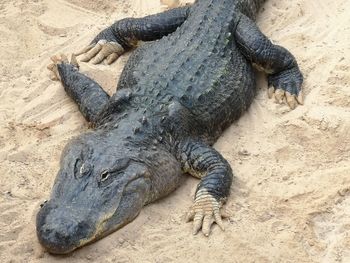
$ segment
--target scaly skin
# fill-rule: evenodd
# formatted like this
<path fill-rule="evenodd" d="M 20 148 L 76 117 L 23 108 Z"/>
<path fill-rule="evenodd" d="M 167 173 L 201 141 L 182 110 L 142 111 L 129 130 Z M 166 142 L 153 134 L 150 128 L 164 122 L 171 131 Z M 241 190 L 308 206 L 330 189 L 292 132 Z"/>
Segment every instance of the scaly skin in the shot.
<path fill-rule="evenodd" d="M 300 100 L 302 77 L 294 58 L 286 49 L 272 44 L 258 29 L 253 22 L 259 8 L 264 1 L 258 0 L 199 0 L 192 6 L 187 6 L 144 18 L 136 19 L 130 18 L 119 21 L 101 32 L 80 54 L 84 54 L 83 60 L 99 63 L 106 59 L 109 64 L 125 51 L 139 45 L 124 68 L 116 93 L 110 98 L 97 83 L 80 73 L 74 56 L 70 64 L 64 56 L 52 58 L 53 62 L 49 67 L 53 78 L 61 81 L 67 93 L 78 105 L 85 118 L 93 124 L 94 129 L 71 141 L 62 154 L 61 167 L 56 179 L 50 201 L 44 204 L 37 217 L 37 232 L 40 243 L 51 253 L 64 254 L 113 232 L 134 219 L 143 206 L 168 194 L 180 185 L 183 173 L 189 173 L 201 179 L 196 192 L 194 203 L 186 219 L 194 220 L 193 231 L 195 235 L 200 229 L 208 237 L 212 225 L 214 221 L 224 230 L 220 209 L 228 196 L 233 177 L 231 168 L 227 161 L 211 146 L 226 128 L 248 108 L 256 94 L 255 73 L 251 64 L 256 64 L 270 74 L 267 78 L 281 100 L 285 95 L 288 103 L 293 109 Z M 139 41 L 148 41 L 140 45 Z"/>

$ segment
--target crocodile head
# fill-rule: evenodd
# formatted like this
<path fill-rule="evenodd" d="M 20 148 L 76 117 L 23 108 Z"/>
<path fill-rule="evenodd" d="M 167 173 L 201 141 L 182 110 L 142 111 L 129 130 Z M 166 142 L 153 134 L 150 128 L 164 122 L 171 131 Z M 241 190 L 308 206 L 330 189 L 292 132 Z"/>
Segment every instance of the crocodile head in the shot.
<path fill-rule="evenodd" d="M 113 144 L 103 136 L 92 133 L 88 133 L 75 139 L 68 144 L 62 154 L 60 168 L 49 201 L 44 204 L 37 214 L 37 234 L 39 241 L 50 253 L 59 254 L 66 254 L 86 244 L 101 238 L 125 225 L 136 217 L 147 200 L 150 186 L 150 171 L 147 165 L 134 157 L 133 152 L 137 151 L 119 142 Z"/>

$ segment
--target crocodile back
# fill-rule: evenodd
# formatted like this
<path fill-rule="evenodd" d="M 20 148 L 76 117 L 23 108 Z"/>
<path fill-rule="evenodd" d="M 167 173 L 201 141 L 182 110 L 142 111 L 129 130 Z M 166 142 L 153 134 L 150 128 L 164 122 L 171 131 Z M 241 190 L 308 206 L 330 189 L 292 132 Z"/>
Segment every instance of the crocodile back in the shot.
<path fill-rule="evenodd" d="M 255 94 L 255 83 L 254 74 L 250 64 L 237 49 L 234 38 L 234 31 L 240 17 L 240 11 L 235 0 L 202 0 L 195 3 L 187 20 L 172 34 L 157 41 L 145 44 L 131 57 L 122 75 L 121 86 L 132 89 L 139 99 L 138 104 L 149 109 L 154 109 L 161 105 L 170 105 L 175 100 L 189 110 L 197 121 L 203 123 L 207 134 L 214 139 L 218 137 L 224 129 L 242 114 L 250 104 Z"/>

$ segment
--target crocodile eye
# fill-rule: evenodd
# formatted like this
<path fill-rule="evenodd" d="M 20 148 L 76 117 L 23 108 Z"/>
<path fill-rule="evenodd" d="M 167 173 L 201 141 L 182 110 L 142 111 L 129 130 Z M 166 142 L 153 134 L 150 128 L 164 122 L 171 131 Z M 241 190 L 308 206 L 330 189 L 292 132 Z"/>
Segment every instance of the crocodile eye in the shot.
<path fill-rule="evenodd" d="M 101 180 L 101 182 L 102 182 L 108 179 L 110 175 L 111 174 L 107 171 L 103 171 L 100 176 Z"/>
<path fill-rule="evenodd" d="M 80 159 L 78 159 L 75 161 L 74 168 L 74 174 L 75 176 L 79 176 L 79 175 L 81 171 L 82 163 Z"/>
<path fill-rule="evenodd" d="M 89 175 L 93 167 L 93 166 L 86 162 L 81 165 L 80 169 L 79 173 L 80 171 L 79 177 L 85 176 Z"/>
<path fill-rule="evenodd" d="M 84 174 L 85 164 L 85 162 L 80 168 L 80 175 L 83 175 Z"/>

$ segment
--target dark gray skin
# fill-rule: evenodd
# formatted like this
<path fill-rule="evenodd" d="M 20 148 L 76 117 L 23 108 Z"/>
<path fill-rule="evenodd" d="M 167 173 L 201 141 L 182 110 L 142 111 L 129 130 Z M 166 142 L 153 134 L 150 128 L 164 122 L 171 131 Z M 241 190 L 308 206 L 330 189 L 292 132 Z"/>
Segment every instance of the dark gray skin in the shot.
<path fill-rule="evenodd" d="M 181 184 L 183 173 L 189 173 L 201 179 L 196 191 L 194 203 L 187 218 L 194 221 L 193 231 L 195 235 L 202 227 L 202 232 L 208 237 L 213 221 L 223 229 L 220 209 L 228 196 L 233 177 L 231 168 L 227 161 L 211 146 L 228 126 L 247 110 L 256 93 L 255 72 L 251 64 L 256 64 L 267 72 L 269 83 L 280 99 L 286 96 L 287 102 L 292 108 L 301 102 L 301 87 L 303 78 L 295 59 L 286 49 L 272 44 L 254 24 L 255 15 L 264 0 L 198 0 L 195 4 L 139 19 L 130 18 L 119 21 L 101 32 L 83 52 L 85 61 L 92 59 L 95 64 L 106 58 L 109 64 L 124 51 L 135 47 L 138 41 L 149 41 L 139 46 L 130 58 L 123 71 L 115 94 L 111 97 L 95 82 L 79 72 L 77 63 L 73 60 L 71 64 L 64 58 L 54 57 L 50 68 L 62 83 L 67 93 L 78 105 L 85 118 L 94 125 L 94 129 L 72 140 L 63 152 L 60 167 L 50 199 L 37 214 L 37 233 L 40 243 L 51 253 L 64 254 L 109 234 L 133 220 L 139 213 L 143 206 L 171 193 Z"/>

